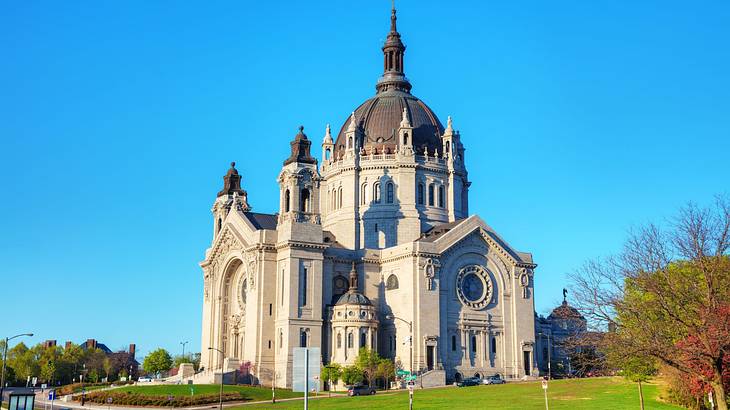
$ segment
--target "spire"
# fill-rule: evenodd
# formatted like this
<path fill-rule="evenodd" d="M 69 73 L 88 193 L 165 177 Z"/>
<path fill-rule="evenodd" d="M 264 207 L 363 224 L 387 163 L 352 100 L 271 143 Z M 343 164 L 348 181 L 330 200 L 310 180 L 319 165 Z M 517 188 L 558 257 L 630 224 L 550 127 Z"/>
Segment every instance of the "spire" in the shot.
<path fill-rule="evenodd" d="M 402 120 L 400 124 L 401 127 L 404 128 L 410 128 L 411 126 L 410 119 L 409 121 L 408 115 L 407 108 L 404 106 L 402 114 Z"/>
<path fill-rule="evenodd" d="M 224 186 L 222 190 L 218 192 L 217 197 L 220 197 L 226 195 L 232 195 L 236 194 L 241 195 L 246 195 L 245 191 L 241 189 L 241 177 L 235 167 L 236 163 L 231 161 L 231 166 L 226 175 L 223 177 L 224 181 Z"/>
<path fill-rule="evenodd" d="M 291 143 L 291 156 L 284 162 L 284 166 L 295 162 L 312 164 L 316 164 L 316 159 L 311 156 L 310 153 L 311 142 L 303 132 L 304 127 L 299 125 L 299 132 Z"/>
<path fill-rule="evenodd" d="M 355 114 L 353 111 L 351 114 L 351 119 L 346 132 L 355 132 L 357 128 L 357 123 L 356 119 Z"/>
<path fill-rule="evenodd" d="M 350 280 L 349 292 L 353 293 L 358 291 L 358 276 L 357 271 L 355 265 L 355 261 L 353 261 L 351 270 L 349 274 L 349 282 Z"/>
<path fill-rule="evenodd" d="M 323 142 L 327 144 L 332 144 L 333 142 L 332 136 L 331 133 L 330 124 L 327 124 L 326 129 L 325 137 Z"/>
<path fill-rule="evenodd" d="M 376 88 L 378 93 L 384 92 L 390 90 L 399 90 L 407 93 L 410 92 L 411 86 L 404 74 L 404 54 L 406 47 L 401 41 L 401 37 L 397 29 L 397 19 L 395 6 L 393 1 L 393 6 L 391 12 L 391 18 L 390 31 L 382 48 L 384 56 L 384 72 L 376 84 Z"/>

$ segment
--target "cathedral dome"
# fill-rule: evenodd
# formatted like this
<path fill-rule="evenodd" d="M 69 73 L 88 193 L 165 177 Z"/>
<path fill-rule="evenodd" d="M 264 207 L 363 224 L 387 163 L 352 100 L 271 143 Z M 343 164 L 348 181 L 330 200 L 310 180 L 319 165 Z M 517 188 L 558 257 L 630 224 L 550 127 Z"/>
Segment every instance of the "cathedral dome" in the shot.
<path fill-rule="evenodd" d="M 385 149 L 393 154 L 398 143 L 397 132 L 403 118 L 404 108 L 413 129 L 412 144 L 415 151 L 420 154 L 426 148 L 432 153 L 442 149 L 441 136 L 444 132 L 444 128 L 432 110 L 422 101 L 410 93 L 411 85 L 404 72 L 404 56 L 406 48 L 396 27 L 396 10 L 392 9 L 390 31 L 382 48 L 384 59 L 384 71 L 376 84 L 377 94 L 363 103 L 353 111 L 356 126 L 363 137 L 361 146 L 369 154 L 374 147 L 379 154 Z M 340 130 L 334 146 L 335 157 L 344 152 L 346 145 L 346 132 L 353 117 L 349 116 Z"/>
<path fill-rule="evenodd" d="M 373 147 L 379 152 L 383 149 L 388 149 L 393 153 L 398 142 L 397 131 L 401 122 L 404 108 L 405 108 L 413 128 L 412 144 L 416 152 L 422 152 L 425 147 L 432 153 L 437 149 L 442 150 L 441 136 L 445 129 L 435 114 L 424 102 L 407 92 L 395 89 L 391 89 L 383 92 L 379 92 L 376 96 L 367 100 L 353 112 L 358 126 L 365 136 L 362 145 L 368 154 Z M 345 150 L 345 134 L 350 121 L 349 115 L 339 132 L 335 145 L 335 155 Z"/>
<path fill-rule="evenodd" d="M 352 305 L 361 305 L 372 306 L 372 302 L 364 295 L 358 292 L 347 292 L 341 296 L 338 300 L 335 305 L 343 305 L 347 304 Z"/>

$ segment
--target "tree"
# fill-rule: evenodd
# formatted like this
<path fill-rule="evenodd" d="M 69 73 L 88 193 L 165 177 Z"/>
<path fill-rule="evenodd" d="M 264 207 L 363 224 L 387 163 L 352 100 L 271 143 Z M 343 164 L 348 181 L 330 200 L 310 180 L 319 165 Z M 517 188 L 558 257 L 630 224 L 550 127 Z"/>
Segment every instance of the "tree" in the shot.
<path fill-rule="evenodd" d="M 395 377 L 395 366 L 394 362 L 387 358 L 382 358 L 378 363 L 376 373 L 376 377 L 382 377 L 385 381 L 385 388 L 388 389 L 389 383 L 390 380 Z"/>
<path fill-rule="evenodd" d="M 156 374 L 166 372 L 170 370 L 173 364 L 172 359 L 170 355 L 166 350 L 162 348 L 157 349 L 149 354 L 145 358 L 143 362 L 143 368 L 147 373 Z"/>
<path fill-rule="evenodd" d="M 611 329 L 601 341 L 600 347 L 625 358 L 638 357 L 651 357 L 713 391 L 719 410 L 727 410 L 727 392 L 730 385 L 730 273 L 730 203 L 726 197 L 718 197 L 713 207 L 703 208 L 690 204 L 681 209 L 677 217 L 666 227 L 648 225 L 631 233 L 621 253 L 603 260 L 589 261 L 582 269 L 571 276 L 578 307 L 596 329 Z"/>
<path fill-rule="evenodd" d="M 377 351 L 362 347 L 359 351 L 358 355 L 355 360 L 355 364 L 362 372 L 367 381 L 369 386 L 372 386 L 372 383 L 377 376 L 378 365 L 381 359 Z"/>
<path fill-rule="evenodd" d="M 361 383 L 364 379 L 364 375 L 362 370 L 357 366 L 353 365 L 351 366 L 347 366 L 342 369 L 342 374 L 341 374 L 343 382 L 347 385 L 353 385 Z"/>
<path fill-rule="evenodd" d="M 336 384 L 342 374 L 342 368 L 339 364 L 335 363 L 331 363 L 322 367 L 320 375 L 320 380 L 327 383 Z M 328 388 L 331 390 L 331 384 Z"/>
<path fill-rule="evenodd" d="M 657 370 L 653 359 L 646 357 L 623 357 L 620 367 L 625 378 L 633 382 L 637 383 L 638 387 L 640 404 L 640 409 L 644 410 L 644 400 L 642 387 L 642 383 L 648 381 L 651 376 L 655 374 Z"/>

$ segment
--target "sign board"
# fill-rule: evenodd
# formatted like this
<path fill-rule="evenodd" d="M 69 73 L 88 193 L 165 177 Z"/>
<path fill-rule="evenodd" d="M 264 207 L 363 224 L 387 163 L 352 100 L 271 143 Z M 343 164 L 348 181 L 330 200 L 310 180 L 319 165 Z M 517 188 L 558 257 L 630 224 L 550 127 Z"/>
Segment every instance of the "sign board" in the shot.
<path fill-rule="evenodd" d="M 40 385 L 42 386 L 40 387 L 43 389 L 45 389 L 49 386 L 45 383 L 44 383 Z"/>
<path fill-rule="evenodd" d="M 9 399 L 8 410 L 33 410 L 34 405 L 35 394 L 10 394 Z"/>
<path fill-rule="evenodd" d="M 56 396 L 56 394 L 55 390 L 50 390 L 48 396 L 48 400 L 51 401 L 55 400 Z"/>
<path fill-rule="evenodd" d="M 319 391 L 319 381 L 314 378 L 320 376 L 320 348 L 316 347 L 310 348 L 293 348 L 293 368 L 292 391 L 297 392 L 311 391 L 314 390 Z"/>
<path fill-rule="evenodd" d="M 35 387 L 37 383 L 38 379 L 37 377 L 33 377 L 32 380 L 32 385 Z"/>
<path fill-rule="evenodd" d="M 545 390 L 549 389 L 548 388 L 548 381 L 546 380 L 542 380 L 542 388 Z"/>
<path fill-rule="evenodd" d="M 406 370 L 403 370 L 399 369 L 396 371 L 396 375 L 401 376 L 410 375 L 410 372 Z"/>

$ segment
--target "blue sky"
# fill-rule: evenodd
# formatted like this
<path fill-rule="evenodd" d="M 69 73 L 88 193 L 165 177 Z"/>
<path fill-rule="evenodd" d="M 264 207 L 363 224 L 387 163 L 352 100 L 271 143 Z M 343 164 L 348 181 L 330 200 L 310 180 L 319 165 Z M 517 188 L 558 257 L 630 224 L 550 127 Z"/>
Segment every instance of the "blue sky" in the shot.
<path fill-rule="evenodd" d="M 300 123 L 318 148 L 327 122 L 337 130 L 357 105 L 371 96 L 382 67 L 380 48 L 388 29 L 390 1 L 383 1 L 253 2 L 102 1 L 94 2 L 4 2 L 0 13 L 0 246 L 2 307 L 1 336 L 33 330 L 33 343 L 49 338 L 79 342 L 93 337 L 115 349 L 136 341 L 142 354 L 159 346 L 178 352 L 180 341 L 190 340 L 193 350 L 199 349 L 203 274 L 198 266 L 211 239 L 210 207 L 230 161 L 236 161 L 255 211 L 277 212 L 278 190 L 275 180 Z M 539 266 L 536 275 L 536 310 L 543 313 L 560 301 L 566 275 L 588 259 L 616 252 L 630 227 L 650 221 L 663 221 L 689 200 L 707 204 L 715 193 L 728 192 L 730 136 L 730 2 L 610 1 L 435 2 L 400 0 L 398 25 L 407 46 L 405 69 L 417 94 L 444 120 L 450 114 L 462 134 L 471 181 L 471 209 L 496 229 L 517 249 L 532 252 Z"/>

